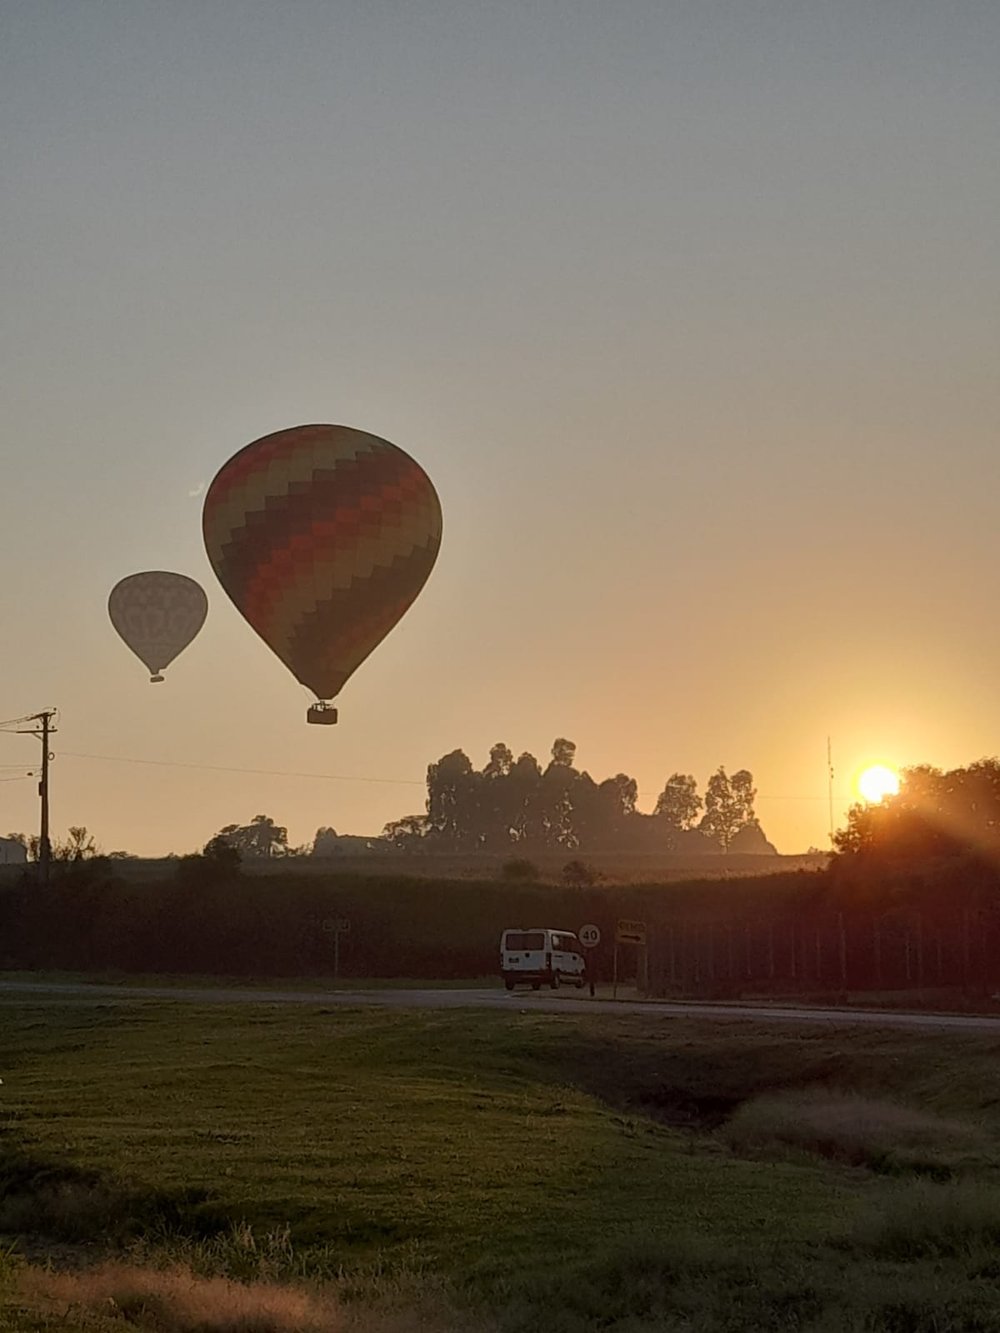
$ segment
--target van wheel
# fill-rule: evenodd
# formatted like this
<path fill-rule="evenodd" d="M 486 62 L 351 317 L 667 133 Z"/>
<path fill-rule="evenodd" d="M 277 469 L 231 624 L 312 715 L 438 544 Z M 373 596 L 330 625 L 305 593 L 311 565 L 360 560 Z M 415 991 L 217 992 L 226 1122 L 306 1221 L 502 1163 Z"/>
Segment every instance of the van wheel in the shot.
<path fill-rule="evenodd" d="M 560 985 L 560 974 L 556 971 L 554 971 L 550 982 L 550 986 L 552 990 L 558 989 Z"/>
<path fill-rule="evenodd" d="M 531 983 L 532 991 L 539 991 L 541 983 L 536 981 Z"/>
<path fill-rule="evenodd" d="M 515 986 L 514 980 L 507 978 L 509 979 L 505 979 L 505 987 L 507 991 L 513 991 Z"/>

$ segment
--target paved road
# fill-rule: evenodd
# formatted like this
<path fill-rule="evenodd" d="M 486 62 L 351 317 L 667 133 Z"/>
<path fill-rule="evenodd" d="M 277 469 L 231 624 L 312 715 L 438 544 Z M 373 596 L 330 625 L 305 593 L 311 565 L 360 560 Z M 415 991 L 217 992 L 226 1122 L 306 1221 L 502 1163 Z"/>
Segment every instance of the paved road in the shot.
<path fill-rule="evenodd" d="M 44 982 L 10 982 L 0 979 L 0 1002 L 36 998 L 47 1002 L 73 1004 L 167 1000 L 175 1002 L 272 1005 L 276 1004 L 433 1009 L 481 1008 L 530 1012 L 640 1014 L 663 1019 L 682 1017 L 838 1026 L 858 1025 L 954 1032 L 1000 1033 L 1000 1016 L 943 1014 L 830 1008 L 808 1008 L 716 1003 L 690 1003 L 595 999 L 562 993 L 507 992 L 489 989 L 407 989 L 314 991 L 109 985 Z"/>

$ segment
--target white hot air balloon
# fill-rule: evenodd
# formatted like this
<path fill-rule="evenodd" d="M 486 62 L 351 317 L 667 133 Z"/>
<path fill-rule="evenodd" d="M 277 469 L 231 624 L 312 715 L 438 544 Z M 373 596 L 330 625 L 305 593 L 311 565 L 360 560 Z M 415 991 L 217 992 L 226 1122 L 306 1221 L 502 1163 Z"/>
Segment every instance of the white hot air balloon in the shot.
<path fill-rule="evenodd" d="M 163 681 L 162 672 L 192 641 L 200 631 L 207 615 L 208 605 L 206 594 L 199 584 L 187 576 L 163 571 L 151 571 L 133 574 L 121 580 L 110 592 L 108 610 L 112 624 L 126 644 L 151 673 L 151 683 Z"/>

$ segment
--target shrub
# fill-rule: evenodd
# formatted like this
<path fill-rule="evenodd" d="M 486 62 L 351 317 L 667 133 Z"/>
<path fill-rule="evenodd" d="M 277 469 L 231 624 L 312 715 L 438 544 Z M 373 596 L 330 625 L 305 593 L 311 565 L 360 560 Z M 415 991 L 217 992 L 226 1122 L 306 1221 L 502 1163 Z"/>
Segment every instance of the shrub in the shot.
<path fill-rule="evenodd" d="M 511 859 L 503 864 L 501 872 L 504 880 L 519 882 L 533 882 L 539 878 L 539 869 L 535 863 L 525 858 Z"/>
<path fill-rule="evenodd" d="M 563 867 L 562 876 L 563 882 L 571 887 L 582 888 L 591 887 L 597 883 L 600 877 L 598 871 L 581 860 L 574 860 L 569 862 Z"/>

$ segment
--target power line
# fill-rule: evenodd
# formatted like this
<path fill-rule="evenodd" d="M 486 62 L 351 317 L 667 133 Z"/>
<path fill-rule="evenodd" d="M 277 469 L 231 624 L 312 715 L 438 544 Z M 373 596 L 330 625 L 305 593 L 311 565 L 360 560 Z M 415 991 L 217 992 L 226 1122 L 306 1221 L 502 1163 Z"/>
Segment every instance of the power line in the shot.
<path fill-rule="evenodd" d="M 39 722 L 46 712 L 51 718 L 57 718 L 58 709 L 48 709 L 38 713 L 6 720 L 0 722 L 0 731 L 5 731 L 9 728 L 16 727 L 29 722 Z M 10 733 L 13 734 L 35 734 L 33 733 Z"/>
<path fill-rule="evenodd" d="M 321 781 L 333 781 L 388 785 L 426 787 L 424 780 L 321 773 L 224 766 L 178 761 L 157 760 L 123 756 L 112 756 L 65 751 L 60 752 L 61 757 L 95 761 L 130 764 L 257 776 L 280 777 Z M 777 795 L 757 794 L 756 801 L 822 801 L 828 799 L 822 794 Z M 645 798 L 660 794 L 642 790 L 638 795 Z M 850 794 L 844 794 L 843 799 L 850 799 Z"/>
<path fill-rule="evenodd" d="M 412 779 L 396 779 L 388 778 L 256 769 L 192 763 L 187 762 L 154 760 L 120 756 L 109 756 L 60 751 L 61 757 L 142 765 L 261 776 L 283 777 L 327 781 L 336 781 L 394 785 L 424 786 L 425 782 Z"/>

